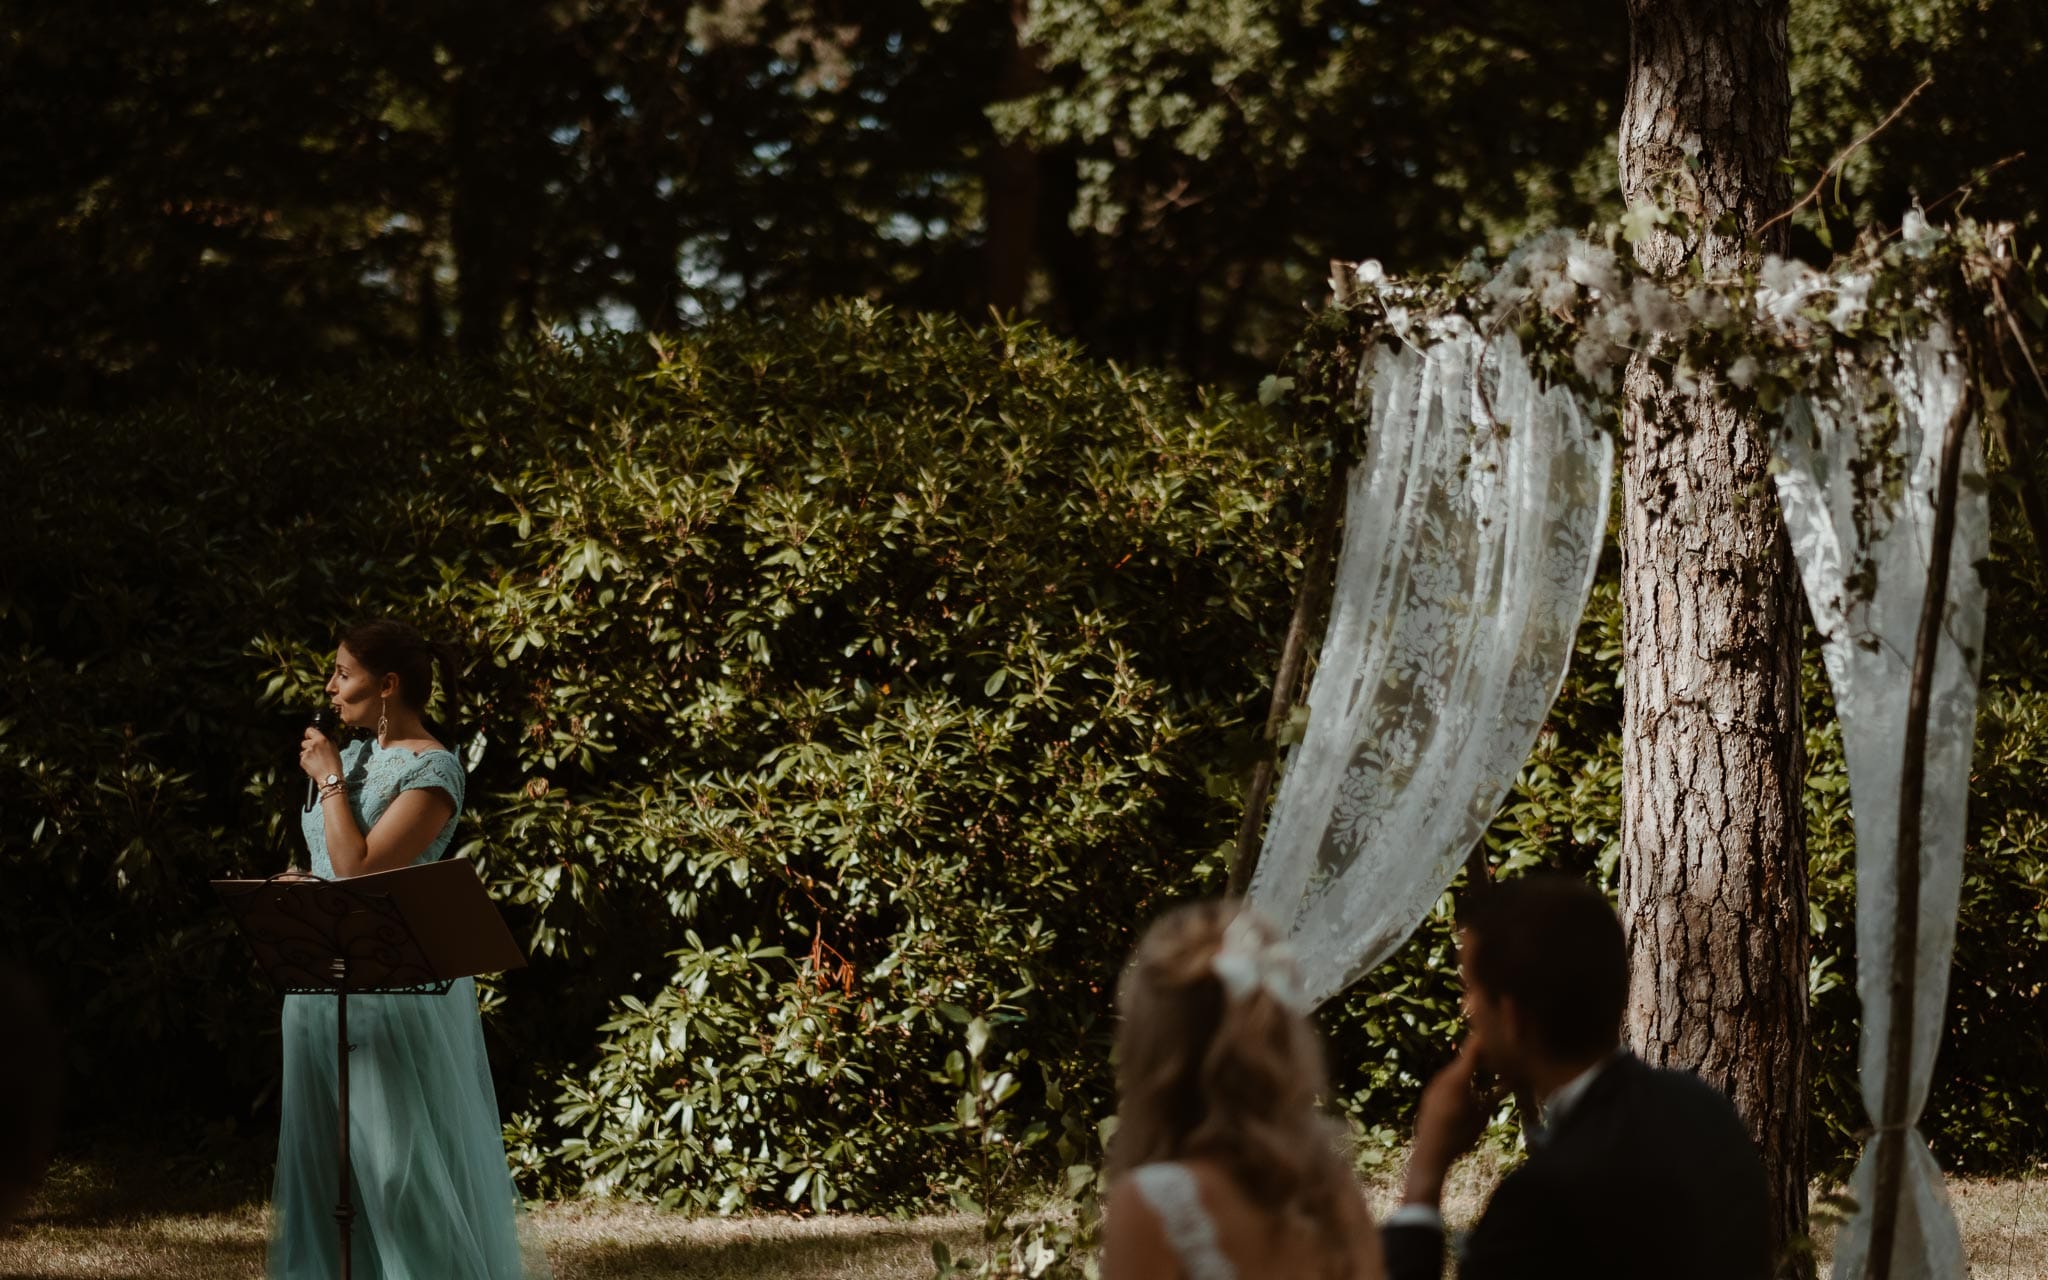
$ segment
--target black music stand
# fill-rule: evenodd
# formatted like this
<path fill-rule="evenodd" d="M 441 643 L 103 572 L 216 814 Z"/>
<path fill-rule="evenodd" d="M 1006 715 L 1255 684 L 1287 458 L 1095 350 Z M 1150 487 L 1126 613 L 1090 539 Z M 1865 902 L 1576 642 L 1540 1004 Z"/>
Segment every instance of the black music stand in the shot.
<path fill-rule="evenodd" d="M 341 1280 L 351 1278 L 352 1182 L 349 1148 L 349 1057 L 347 1006 L 349 994 L 445 994 L 459 978 L 523 967 L 525 960 L 467 860 L 451 859 L 335 881 L 294 873 L 254 881 L 216 880 L 211 882 L 255 950 L 259 964 L 281 994 L 334 994 L 337 1000 L 339 1198 L 336 1206 Z"/>

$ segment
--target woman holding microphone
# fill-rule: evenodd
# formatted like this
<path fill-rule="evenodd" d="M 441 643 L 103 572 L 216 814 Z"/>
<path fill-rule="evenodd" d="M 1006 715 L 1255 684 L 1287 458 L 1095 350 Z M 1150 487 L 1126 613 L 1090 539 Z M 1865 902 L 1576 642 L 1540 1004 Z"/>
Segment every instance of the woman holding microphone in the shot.
<path fill-rule="evenodd" d="M 546 1271 L 523 1260 L 515 1228 L 516 1201 L 482 1035 L 473 978 L 462 978 L 443 995 L 363 995 L 350 998 L 352 1200 L 358 1208 L 351 1249 L 353 1273 L 362 1280 L 520 1280 Z M 458 668 L 452 652 L 401 621 L 381 620 L 358 625 L 342 635 L 325 692 L 345 728 L 371 734 L 342 748 L 316 727 L 306 730 L 299 763 L 317 789 L 317 804 L 302 819 L 313 875 L 340 880 L 436 860 L 447 851 L 461 811 L 465 779 L 459 760 L 425 724 L 438 666 L 444 707 L 454 706 Z M 327 1280 L 340 1274 L 333 1221 L 337 1134 L 336 1001 L 324 995 L 287 995 L 284 1000 L 282 1113 L 267 1271 L 272 1280 Z"/>

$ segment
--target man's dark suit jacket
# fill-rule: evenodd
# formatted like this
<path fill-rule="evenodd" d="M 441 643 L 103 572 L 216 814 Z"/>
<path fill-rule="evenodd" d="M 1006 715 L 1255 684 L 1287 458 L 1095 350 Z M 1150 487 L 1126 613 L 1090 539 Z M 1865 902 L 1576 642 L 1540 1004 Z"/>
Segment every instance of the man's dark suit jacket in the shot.
<path fill-rule="evenodd" d="M 1772 1273 L 1767 1228 L 1769 1197 L 1759 1158 L 1727 1098 L 1690 1074 L 1655 1069 L 1625 1054 L 1609 1062 L 1523 1163 L 1500 1182 L 1460 1255 L 1459 1280 L 1533 1280 L 1552 1277 L 1592 1280 L 1763 1280 Z M 1383 1227 L 1388 1280 L 1440 1280 L 1443 1268 L 1443 1233 L 1424 1225 Z"/>

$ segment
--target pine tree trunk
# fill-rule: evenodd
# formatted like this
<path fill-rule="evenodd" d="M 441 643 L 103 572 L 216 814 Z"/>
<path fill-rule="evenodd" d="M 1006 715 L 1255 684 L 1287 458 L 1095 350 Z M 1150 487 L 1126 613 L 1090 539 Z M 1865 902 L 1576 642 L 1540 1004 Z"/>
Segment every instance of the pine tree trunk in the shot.
<path fill-rule="evenodd" d="M 1773 1189 L 1778 1245 L 1806 1229 L 1807 946 L 1799 666 L 1800 599 L 1758 415 L 1730 405 L 1713 369 L 1690 394 L 1675 386 L 1668 370 L 1637 356 L 1626 377 L 1623 535 L 1624 719 L 1621 905 L 1633 972 L 1626 1040 L 1648 1062 L 1692 1070 L 1728 1092 L 1757 1142 Z M 1631 204 L 1671 198 L 1688 216 L 1636 245 L 1645 268 L 1676 276 L 1697 256 L 1710 273 L 1733 268 L 1754 251 L 1753 233 L 1789 200 L 1779 162 L 1788 144 L 1787 0 L 1628 0 L 1633 29 L 1631 76 L 1620 136 L 1624 192 Z"/>
<path fill-rule="evenodd" d="M 501 351 L 516 309 L 524 326 L 527 310 L 539 310 L 534 265 L 546 139 L 538 113 L 544 101 L 547 51 L 541 37 L 545 16 L 537 0 L 474 2 L 448 8 L 446 45 L 454 66 L 449 136 L 450 244 L 455 262 L 456 341 L 463 356 L 487 359 Z"/>
<path fill-rule="evenodd" d="M 986 197 L 986 225 L 984 302 L 1004 314 L 1020 310 L 1025 300 L 1033 263 L 1041 184 L 1040 157 L 1026 138 L 1004 143 L 992 143 L 984 177 Z M 1045 79 L 1035 49 L 1028 44 L 1024 29 L 1030 12 L 1026 0 L 1012 0 L 1004 60 L 993 100 L 1000 103 L 1024 98 L 1040 90 Z"/>
<path fill-rule="evenodd" d="M 502 349 L 510 289 L 510 251 L 503 224 L 504 183 L 486 133 L 492 127 L 486 102 L 486 71 L 479 60 L 465 62 L 455 86 L 450 133 L 452 192 L 449 219 L 451 247 L 456 267 L 456 346 L 466 358 L 490 358 Z"/>

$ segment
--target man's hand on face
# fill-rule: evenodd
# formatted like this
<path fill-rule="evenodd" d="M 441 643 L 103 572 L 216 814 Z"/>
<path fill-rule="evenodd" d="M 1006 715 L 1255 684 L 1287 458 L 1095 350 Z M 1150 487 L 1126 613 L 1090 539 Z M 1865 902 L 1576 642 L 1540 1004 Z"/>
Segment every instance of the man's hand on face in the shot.
<path fill-rule="evenodd" d="M 1439 1071 L 1424 1090 L 1419 1107 L 1415 1135 L 1404 1180 L 1403 1203 L 1439 1206 L 1444 1180 L 1451 1165 L 1474 1146 L 1497 1102 L 1497 1094 L 1482 1094 L 1475 1091 L 1475 1080 L 1479 1065 L 1479 1046 L 1477 1036 L 1466 1039 L 1454 1061 Z"/>

